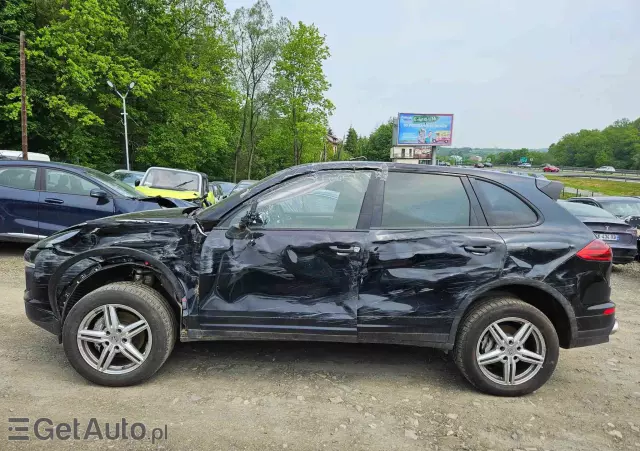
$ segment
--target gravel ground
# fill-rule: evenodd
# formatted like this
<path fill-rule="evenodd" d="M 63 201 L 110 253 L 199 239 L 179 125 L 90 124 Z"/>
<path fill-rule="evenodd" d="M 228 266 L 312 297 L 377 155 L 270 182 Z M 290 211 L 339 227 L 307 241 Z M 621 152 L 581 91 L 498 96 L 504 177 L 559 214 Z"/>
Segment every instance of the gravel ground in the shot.
<path fill-rule="evenodd" d="M 614 269 L 613 288 L 621 329 L 606 345 L 563 351 L 555 374 L 543 388 L 530 396 L 514 399 L 497 398 L 477 393 L 467 384 L 448 357 L 439 351 L 407 347 L 340 344 L 247 342 L 178 344 L 167 363 L 152 380 L 140 386 L 118 389 L 93 386 L 83 379 L 68 365 L 61 347 L 53 336 L 29 322 L 23 312 L 23 247 L 3 245 L 0 251 L 0 344 L 0 406 L 6 426 L 10 417 L 47 418 L 55 423 L 72 422 L 75 417 L 84 425 L 94 416 L 99 423 L 144 422 L 149 428 L 167 425 L 168 439 L 152 444 L 149 439 L 108 441 L 54 440 L 46 442 L 47 449 L 280 450 L 284 449 L 373 450 L 513 450 L 596 450 L 625 449 L 640 450 L 640 310 L 639 289 L 640 263 Z M 17 450 L 44 445 L 32 436 L 29 442 L 7 441 L 7 428 L 0 438 L 0 449 Z"/>

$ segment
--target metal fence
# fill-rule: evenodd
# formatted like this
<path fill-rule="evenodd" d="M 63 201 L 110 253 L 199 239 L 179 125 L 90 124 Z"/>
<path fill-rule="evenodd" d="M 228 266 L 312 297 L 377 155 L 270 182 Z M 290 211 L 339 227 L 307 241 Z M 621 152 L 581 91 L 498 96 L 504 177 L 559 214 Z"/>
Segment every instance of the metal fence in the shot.
<path fill-rule="evenodd" d="M 614 173 L 606 173 L 596 172 L 596 168 L 576 167 L 566 167 L 562 166 L 562 171 L 567 171 L 588 173 L 592 173 L 605 176 L 616 176 L 620 175 L 624 176 L 625 175 L 629 175 L 640 176 L 640 170 L 622 169 L 616 169 Z"/>
<path fill-rule="evenodd" d="M 592 191 L 564 186 L 561 194 L 560 199 L 566 199 L 576 197 L 592 197 L 598 194 L 594 191 Z"/>

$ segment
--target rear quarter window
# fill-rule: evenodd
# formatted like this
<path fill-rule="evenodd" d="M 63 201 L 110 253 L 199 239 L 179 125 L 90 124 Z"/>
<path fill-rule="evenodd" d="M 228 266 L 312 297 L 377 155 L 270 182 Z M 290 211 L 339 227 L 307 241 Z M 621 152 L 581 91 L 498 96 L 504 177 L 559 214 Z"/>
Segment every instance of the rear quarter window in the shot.
<path fill-rule="evenodd" d="M 523 201 L 517 196 L 504 188 L 492 183 L 475 179 L 474 188 L 478 190 L 482 208 L 490 226 L 522 226 L 531 225 L 537 222 L 538 218 L 536 213 Z"/>

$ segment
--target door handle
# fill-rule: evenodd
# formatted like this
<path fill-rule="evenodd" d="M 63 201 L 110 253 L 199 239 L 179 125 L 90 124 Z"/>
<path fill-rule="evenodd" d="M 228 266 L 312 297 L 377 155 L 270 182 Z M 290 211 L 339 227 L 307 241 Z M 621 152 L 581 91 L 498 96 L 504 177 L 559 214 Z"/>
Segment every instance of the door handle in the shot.
<path fill-rule="evenodd" d="M 336 255 L 341 256 L 346 256 L 352 253 L 356 253 L 360 252 L 360 247 L 358 246 L 332 246 L 334 245 L 328 247 L 333 251 L 336 252 Z"/>
<path fill-rule="evenodd" d="M 487 246 L 464 246 L 465 251 L 477 255 L 482 255 L 490 253 L 493 249 L 491 247 Z"/>
<path fill-rule="evenodd" d="M 44 201 L 45 203 L 54 204 L 64 204 L 64 202 L 62 199 L 52 198 L 45 198 Z"/>

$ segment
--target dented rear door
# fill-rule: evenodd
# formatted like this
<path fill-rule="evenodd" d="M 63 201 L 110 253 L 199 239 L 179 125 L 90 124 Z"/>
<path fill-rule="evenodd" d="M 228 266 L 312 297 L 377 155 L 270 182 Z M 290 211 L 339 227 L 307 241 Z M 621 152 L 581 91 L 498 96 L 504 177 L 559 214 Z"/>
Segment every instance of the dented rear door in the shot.
<path fill-rule="evenodd" d="M 390 173 L 377 203 L 369 238 L 366 268 L 360 291 L 358 314 L 358 337 L 360 341 L 441 343 L 447 341 L 453 319 L 461 303 L 470 291 L 500 276 L 507 248 L 501 237 L 488 227 L 466 177 L 447 174 Z"/>

